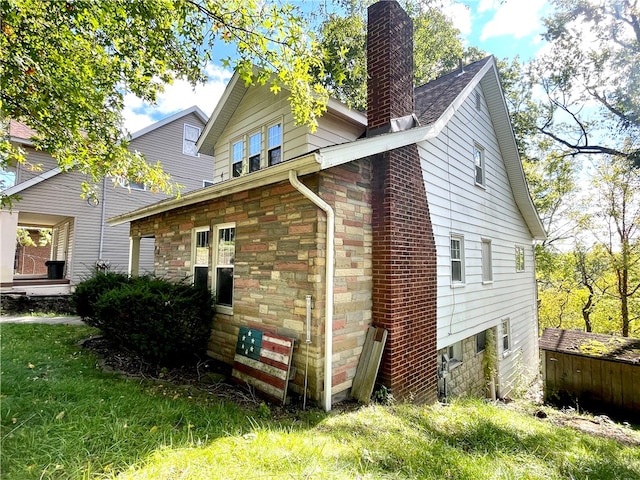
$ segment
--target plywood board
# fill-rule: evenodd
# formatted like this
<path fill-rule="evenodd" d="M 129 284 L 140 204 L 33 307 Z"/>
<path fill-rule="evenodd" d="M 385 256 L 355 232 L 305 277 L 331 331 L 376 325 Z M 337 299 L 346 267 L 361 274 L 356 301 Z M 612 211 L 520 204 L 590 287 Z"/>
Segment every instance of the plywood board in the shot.
<path fill-rule="evenodd" d="M 358 364 L 352 387 L 352 397 L 363 403 L 369 403 L 375 383 L 380 365 L 387 337 L 387 330 L 369 326 L 362 352 Z"/>

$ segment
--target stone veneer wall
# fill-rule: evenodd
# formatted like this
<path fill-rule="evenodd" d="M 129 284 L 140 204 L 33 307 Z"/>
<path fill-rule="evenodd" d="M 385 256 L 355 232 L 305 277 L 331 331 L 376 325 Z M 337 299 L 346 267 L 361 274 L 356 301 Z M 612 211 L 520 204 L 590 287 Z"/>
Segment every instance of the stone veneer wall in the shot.
<path fill-rule="evenodd" d="M 306 353 L 305 339 L 306 295 L 313 295 L 312 328 L 312 342 L 309 346 L 308 396 L 310 400 L 321 401 L 323 388 L 325 234 L 326 230 L 326 215 L 286 181 L 167 212 L 131 224 L 131 236 L 155 235 L 155 271 L 157 275 L 176 280 L 192 275 L 192 228 L 232 222 L 236 223 L 236 242 L 233 315 L 216 314 L 209 346 L 209 355 L 232 364 L 239 326 L 249 326 L 296 338 L 293 363 L 296 373 L 289 390 L 303 394 Z M 336 211 L 336 262 L 334 308 L 333 394 L 340 398 L 346 396 L 351 385 L 367 327 L 371 321 L 371 219 L 369 162 L 361 161 L 300 179 L 312 190 L 319 193 Z"/>
<path fill-rule="evenodd" d="M 484 352 L 476 353 L 476 339 L 474 335 L 463 340 L 462 344 L 463 356 L 463 362 L 450 370 L 446 380 L 446 397 L 452 397 L 466 395 L 484 397 L 486 392 L 483 366 Z M 447 353 L 447 348 L 438 351 L 438 358 Z"/>

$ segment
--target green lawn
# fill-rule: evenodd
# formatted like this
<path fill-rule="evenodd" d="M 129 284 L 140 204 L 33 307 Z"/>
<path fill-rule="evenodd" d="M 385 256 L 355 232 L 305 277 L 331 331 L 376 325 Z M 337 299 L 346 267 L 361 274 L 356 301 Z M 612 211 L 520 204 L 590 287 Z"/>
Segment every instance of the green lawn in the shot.
<path fill-rule="evenodd" d="M 79 326 L 2 324 L 1 329 L 1 477 L 8 479 L 73 479 L 108 478 L 131 479 L 406 479 L 640 479 L 640 449 L 554 425 L 526 413 L 476 400 L 460 400 L 448 406 L 367 406 L 352 412 L 327 415 L 314 409 L 274 420 L 266 409 L 247 410 L 197 390 L 103 372 L 97 367 L 95 357 L 77 344 L 96 330 Z"/>

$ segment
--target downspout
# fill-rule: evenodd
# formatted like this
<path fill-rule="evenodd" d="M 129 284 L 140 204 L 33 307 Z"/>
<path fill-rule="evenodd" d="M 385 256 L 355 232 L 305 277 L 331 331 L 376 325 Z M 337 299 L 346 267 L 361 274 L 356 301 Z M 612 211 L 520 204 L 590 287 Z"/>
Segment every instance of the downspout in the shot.
<path fill-rule="evenodd" d="M 307 187 L 299 181 L 296 170 L 289 170 L 289 180 L 292 186 L 297 189 L 300 193 L 325 212 L 327 217 L 326 248 L 325 277 L 325 341 L 324 384 L 324 397 L 323 401 L 325 411 L 331 411 L 332 373 L 333 302 L 334 280 L 334 248 L 335 226 L 335 215 L 331 206 Z"/>
<path fill-rule="evenodd" d="M 101 220 L 100 226 L 99 249 L 99 255 L 98 260 L 102 261 L 103 249 L 104 233 L 105 229 L 106 211 L 106 175 L 103 179 L 102 191 Z"/>

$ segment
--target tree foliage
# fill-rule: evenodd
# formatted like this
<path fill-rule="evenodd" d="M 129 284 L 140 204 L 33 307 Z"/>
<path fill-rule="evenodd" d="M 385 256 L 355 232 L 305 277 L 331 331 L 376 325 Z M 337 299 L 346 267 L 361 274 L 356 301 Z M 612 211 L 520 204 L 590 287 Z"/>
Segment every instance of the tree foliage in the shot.
<path fill-rule="evenodd" d="M 546 21 L 545 39 L 550 43 L 548 53 L 535 62 L 532 74 L 535 81 L 543 90 L 546 97 L 540 106 L 538 126 L 540 132 L 550 137 L 569 154 L 603 154 L 616 155 L 631 159 L 640 167 L 640 146 L 637 141 L 640 130 L 640 31 L 640 12 L 636 1 L 607 2 L 596 0 L 553 0 L 554 12 Z M 624 141 L 632 139 L 631 144 L 624 148 Z"/>
<path fill-rule="evenodd" d="M 131 93 L 152 104 L 165 86 L 180 77 L 194 84 L 205 80 L 205 68 L 214 48 L 227 44 L 235 46 L 236 55 L 225 64 L 234 67 L 246 82 L 271 83 L 273 92 L 283 87 L 291 92 L 289 99 L 295 120 L 313 128 L 326 106 L 326 89 L 311 76 L 311 67 L 322 68 L 302 17 L 297 9 L 290 5 L 252 0 L 149 0 L 141 1 L 113 0 L 102 2 L 90 0 L 59 1 L 37 0 L 0 0 L 2 23 L 0 34 L 0 124 L 6 132 L 9 119 L 20 121 L 36 131 L 35 146 L 51 153 L 63 170 L 75 170 L 87 175 L 88 180 L 83 186 L 84 195 L 91 193 L 91 185 L 106 175 L 147 184 L 153 190 L 176 193 L 179 189 L 157 163 L 147 162 L 140 154 L 128 151 L 127 134 L 124 130 L 122 114 L 125 95 Z M 0 144 L 0 167 L 25 158 L 8 142 L 6 133 Z"/>
<path fill-rule="evenodd" d="M 362 110 L 366 109 L 367 85 L 366 46 L 366 24 L 367 6 L 373 2 L 366 0 L 353 0 L 345 2 L 347 15 L 330 14 L 325 18 L 318 30 L 318 40 L 323 52 L 324 64 L 323 75 L 319 77 L 322 83 L 334 97 L 346 103 L 353 108 Z M 413 19 L 414 35 L 414 84 L 421 85 L 455 69 L 460 59 L 471 61 L 483 57 L 482 53 L 475 49 L 464 50 L 460 33 L 453 25 L 450 19 L 439 9 L 436 0 L 408 0 L 403 3 L 403 7 Z"/>

